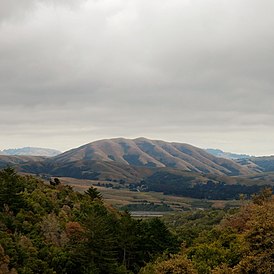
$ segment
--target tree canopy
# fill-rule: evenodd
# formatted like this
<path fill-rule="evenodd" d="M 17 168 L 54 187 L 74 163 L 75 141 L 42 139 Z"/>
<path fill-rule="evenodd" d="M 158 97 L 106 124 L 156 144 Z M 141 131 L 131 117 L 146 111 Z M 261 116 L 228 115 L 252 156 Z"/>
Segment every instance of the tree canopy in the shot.
<path fill-rule="evenodd" d="M 144 274 L 185 273 L 212 274 L 229 273 L 259 273 L 270 274 L 274 272 L 274 200 L 271 189 L 265 189 L 261 193 L 254 195 L 252 200 L 243 204 L 240 209 L 203 211 L 199 210 L 185 213 L 175 213 L 162 219 L 154 218 L 143 220 L 132 218 L 128 212 L 120 212 L 105 203 L 100 193 L 95 188 L 90 188 L 83 194 L 74 191 L 71 187 L 63 185 L 59 180 L 54 184 L 47 184 L 33 177 L 19 175 L 12 169 L 8 168 L 0 171 L 0 273 L 11 274 L 36 274 L 43 273 L 78 274 L 85 273 L 100 274 L 139 273 Z"/>

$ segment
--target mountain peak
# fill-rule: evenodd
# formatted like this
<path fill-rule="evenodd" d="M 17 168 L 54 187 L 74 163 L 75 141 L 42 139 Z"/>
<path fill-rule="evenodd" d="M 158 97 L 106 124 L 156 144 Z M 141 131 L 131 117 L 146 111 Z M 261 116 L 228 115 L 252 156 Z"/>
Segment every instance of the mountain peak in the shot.
<path fill-rule="evenodd" d="M 187 171 L 191 171 L 203 173 L 211 173 L 231 175 L 248 174 L 249 170 L 233 161 L 216 157 L 199 148 L 187 144 L 181 143 L 166 142 L 159 140 L 151 140 L 144 137 L 139 137 L 134 139 L 118 138 L 100 140 L 92 142 L 54 157 L 55 161 L 65 163 L 81 161 L 99 161 L 109 163 L 115 163 L 127 166 L 132 166 L 160 168 L 173 168 Z"/>

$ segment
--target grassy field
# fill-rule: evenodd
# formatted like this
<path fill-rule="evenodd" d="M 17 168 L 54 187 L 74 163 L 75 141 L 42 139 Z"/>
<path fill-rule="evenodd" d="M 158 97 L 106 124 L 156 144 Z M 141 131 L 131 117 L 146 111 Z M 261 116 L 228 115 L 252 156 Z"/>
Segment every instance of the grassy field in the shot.
<path fill-rule="evenodd" d="M 159 204 L 165 204 L 169 206 L 176 211 L 182 211 L 189 210 L 195 208 L 223 208 L 227 206 L 235 207 L 239 206 L 241 202 L 237 200 L 228 201 L 212 200 L 203 200 L 184 197 L 175 196 L 169 195 L 165 195 L 159 192 L 134 192 L 129 190 L 125 188 L 121 189 L 116 189 L 103 187 L 99 186 L 94 186 L 102 193 L 104 201 L 110 204 L 117 208 L 130 204 L 150 203 Z M 83 192 L 87 190 L 91 186 L 93 186 L 99 182 L 102 184 L 108 183 L 110 182 L 100 181 L 84 180 L 65 177 L 61 177 L 60 179 L 62 183 L 72 186 L 76 191 Z M 111 182 L 115 187 L 115 183 Z"/>

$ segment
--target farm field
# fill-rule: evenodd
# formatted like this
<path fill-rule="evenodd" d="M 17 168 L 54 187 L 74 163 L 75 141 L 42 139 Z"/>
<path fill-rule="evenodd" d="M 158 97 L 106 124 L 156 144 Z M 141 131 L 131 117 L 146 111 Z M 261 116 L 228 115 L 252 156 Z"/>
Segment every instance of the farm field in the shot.
<path fill-rule="evenodd" d="M 143 192 L 131 191 L 125 188 L 117 189 L 109 188 L 96 185 L 99 183 L 102 184 L 100 185 L 110 183 L 105 181 L 97 181 L 82 179 L 78 179 L 66 177 L 59 177 L 59 178 L 63 184 L 70 185 L 73 189 L 82 193 L 86 191 L 90 186 L 94 186 L 100 191 L 102 195 L 104 200 L 108 203 L 119 209 L 124 206 L 131 204 L 142 204 L 146 203 L 163 204 L 170 206 L 171 210 L 178 211 L 185 211 L 193 209 L 219 208 L 232 207 L 239 207 L 243 201 L 235 200 L 213 200 L 197 199 L 186 197 L 182 197 L 170 195 L 165 195 L 159 192 Z M 114 186 L 115 188 L 115 183 L 111 182 Z"/>

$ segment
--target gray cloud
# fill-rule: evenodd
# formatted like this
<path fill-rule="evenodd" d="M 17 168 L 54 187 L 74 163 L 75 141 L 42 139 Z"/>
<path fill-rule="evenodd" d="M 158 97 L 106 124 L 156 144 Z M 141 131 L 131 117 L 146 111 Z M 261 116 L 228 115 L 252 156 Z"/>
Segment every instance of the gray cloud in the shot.
<path fill-rule="evenodd" d="M 36 145 L 67 149 L 95 139 L 117 136 L 133 137 L 142 136 L 185 142 L 204 147 L 217 147 L 232 151 L 259 154 L 274 154 L 273 139 L 274 135 L 272 110 L 274 106 L 273 80 L 274 66 L 274 19 L 271 13 L 274 7 L 273 1 L 233 0 L 229 1 L 197 0 L 156 0 L 148 1 L 142 0 L 60 1 L 23 1 L 12 1 L 0 4 L 0 96 L 0 127 L 3 135 L 0 150 L 11 146 Z"/>
<path fill-rule="evenodd" d="M 8 21 L 19 22 L 24 19 L 32 13 L 36 11 L 37 8 L 41 5 L 49 5 L 55 7 L 60 5 L 64 7 L 71 8 L 75 8 L 77 7 L 87 0 L 19 0 L 21 1 L 13 0 L 10 0 L 6 1 L 2 1 L 0 4 L 0 24 L 3 23 L 7 23 Z"/>

